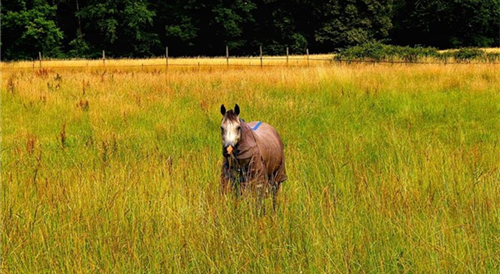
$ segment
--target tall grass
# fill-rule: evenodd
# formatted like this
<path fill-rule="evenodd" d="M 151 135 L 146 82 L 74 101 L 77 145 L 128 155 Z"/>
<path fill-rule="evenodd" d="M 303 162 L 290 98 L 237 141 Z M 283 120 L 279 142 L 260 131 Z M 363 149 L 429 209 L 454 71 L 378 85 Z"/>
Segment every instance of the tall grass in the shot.
<path fill-rule="evenodd" d="M 149 68 L 82 69 L 4 70 L 2 74 L 1 97 L 2 166 L 1 173 L 1 273 L 66 272 L 118 272 L 275 273 L 317 272 L 338 273 L 354 272 L 471 273 L 500 272 L 500 143 L 500 102 L 498 64 L 453 66 L 429 65 L 396 66 L 364 65 L 318 67 L 225 68 L 221 67 L 181 68 L 165 70 Z M 272 213 L 270 200 L 266 200 L 264 215 L 254 200 L 219 195 L 219 174 L 222 161 L 219 132 L 220 114 L 218 110 L 221 103 L 241 106 L 243 119 L 265 121 L 275 126 L 284 140 L 288 177 L 280 193 L 278 210 Z"/>
<path fill-rule="evenodd" d="M 164 69 L 167 65 L 167 59 L 163 58 L 137 59 L 107 59 L 104 61 L 101 59 L 75 59 L 71 60 L 59 59 L 45 59 L 41 62 L 38 60 L 0 63 L 0 69 L 12 70 L 21 69 L 30 69 L 50 68 L 65 69 L 76 68 L 81 70 L 90 69 L 113 69 L 117 68 L 121 70 L 132 67 L 147 68 L 154 67 L 158 69 Z M 208 57 L 200 56 L 195 58 L 183 57 L 168 57 L 168 66 L 173 68 L 195 66 L 206 67 L 208 66 L 214 68 L 218 66 L 282 66 L 287 65 L 287 56 L 262 56 L 262 64 L 259 56 L 230 56 L 229 60 L 224 57 Z M 288 62 L 288 66 L 307 66 L 308 64 L 316 66 L 326 65 L 330 65 L 333 60 L 334 54 L 315 54 L 313 55 L 289 55 Z"/>

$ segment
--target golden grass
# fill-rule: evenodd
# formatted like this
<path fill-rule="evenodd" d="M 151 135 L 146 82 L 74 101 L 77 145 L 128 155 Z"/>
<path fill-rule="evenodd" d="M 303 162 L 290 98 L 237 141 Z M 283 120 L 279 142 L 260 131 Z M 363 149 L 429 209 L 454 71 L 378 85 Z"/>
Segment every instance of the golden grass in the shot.
<path fill-rule="evenodd" d="M 103 63 L 102 59 L 89 60 L 85 59 L 66 60 L 62 59 L 53 59 L 43 60 L 40 68 L 40 63 L 38 60 L 17 62 L 4 62 L 0 63 L 0 69 L 7 70 L 20 69 L 61 68 L 90 68 L 99 67 L 103 68 L 126 67 L 143 67 L 163 67 L 167 65 L 166 58 L 152 58 L 148 59 L 106 59 Z M 169 66 L 227 66 L 227 59 L 224 57 L 205 57 L 201 56 L 197 58 L 189 58 L 179 57 L 169 58 L 168 63 Z M 261 66 L 260 57 L 229 57 L 229 65 L 234 66 Z M 263 56 L 262 66 L 279 66 L 286 65 L 286 56 Z M 329 64 L 333 59 L 333 54 L 322 54 L 320 55 L 309 55 L 310 64 L 317 65 Z M 303 55 L 290 55 L 288 64 L 292 66 L 302 65 L 303 66 L 307 65 L 307 56 Z"/>
<path fill-rule="evenodd" d="M 58 61 L 56 68 L 18 69 L 27 63 L 2 64 L 1 101 L 2 160 L 1 179 L 1 273 L 66 272 L 80 273 L 97 272 L 230 272 L 273 273 L 318 272 L 335 273 L 358 272 L 428 272 L 489 273 L 499 272 L 500 259 L 500 174 L 500 123 L 499 64 L 434 65 L 326 65 L 318 67 L 228 67 L 222 66 L 181 67 L 129 67 L 133 64 L 156 64 L 157 60 L 116 60 L 116 67 L 103 68 L 96 65 L 78 69 L 70 67 L 85 61 Z M 276 126 L 284 141 L 289 181 L 284 183 L 277 212 L 270 211 L 270 201 L 265 201 L 266 215 L 262 213 L 255 201 L 219 195 L 220 150 L 219 107 L 224 103 L 227 107 L 238 103 L 246 120 L 261 120 Z"/>
<path fill-rule="evenodd" d="M 496 53 L 500 52 L 500 48 L 481 48 L 479 49 L 483 50 L 488 53 Z M 457 51 L 459 49 L 448 49 L 446 50 L 439 50 L 438 52 L 442 53 L 450 51 L 449 52 Z"/>

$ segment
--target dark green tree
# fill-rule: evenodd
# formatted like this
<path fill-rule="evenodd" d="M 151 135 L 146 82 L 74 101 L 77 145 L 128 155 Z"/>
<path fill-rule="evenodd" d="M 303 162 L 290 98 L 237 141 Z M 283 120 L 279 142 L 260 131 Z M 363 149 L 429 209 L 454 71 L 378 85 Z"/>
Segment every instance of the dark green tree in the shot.
<path fill-rule="evenodd" d="M 83 29 L 80 37 L 76 37 L 73 43 L 77 46 L 87 41 L 91 46 L 91 50 L 95 55 L 99 55 L 101 50 L 105 50 L 109 56 L 136 57 L 144 57 L 154 55 L 155 50 L 158 51 L 161 47 L 160 41 L 157 34 L 151 31 L 155 12 L 149 9 L 148 4 L 145 0 L 108 0 L 104 1 L 90 0 L 76 14 L 83 22 Z"/>
<path fill-rule="evenodd" d="M 215 55 L 224 55 L 226 44 L 232 51 L 241 53 L 245 51 L 252 38 L 247 35 L 254 23 L 252 12 L 256 7 L 252 1 L 236 0 L 237 1 L 217 0 L 204 1 L 200 0 L 182 1 L 179 0 L 166 3 L 158 2 L 156 6 L 163 11 L 161 15 L 159 15 L 155 24 L 157 29 L 163 28 L 164 38 L 165 44 L 173 48 L 176 55 L 190 54 Z"/>
<path fill-rule="evenodd" d="M 38 52 L 43 52 L 45 57 L 61 57 L 61 44 L 63 37 L 63 33 L 58 27 L 55 20 L 55 16 L 57 7 L 54 5 L 49 5 L 46 1 L 40 0 L 19 0 L 21 1 L 2 2 L 2 22 L 1 26 L 2 42 L 2 59 L 12 60 L 19 59 L 29 59 L 38 57 Z"/>
<path fill-rule="evenodd" d="M 344 1 L 338 0 L 329 0 L 327 1 L 319 1 L 316 6 L 317 16 L 319 24 L 314 31 L 316 41 L 321 45 L 323 50 L 331 50 L 338 48 L 352 46 L 376 40 L 384 40 L 388 38 L 390 29 L 392 28 L 391 18 L 392 4 L 392 0 L 348 0 Z"/>
<path fill-rule="evenodd" d="M 391 35 L 392 41 L 398 44 L 405 45 L 418 45 L 433 46 L 441 48 L 450 48 L 472 46 L 490 46 L 499 45 L 498 27 L 500 24 L 500 0 L 462 0 L 444 1 L 422 0 L 417 1 L 401 0 L 395 0 L 394 20 L 394 28 Z"/>
<path fill-rule="evenodd" d="M 313 41 L 312 31 L 314 24 L 314 20 L 310 3 L 303 0 L 292 0 L 288 1 L 280 0 L 264 0 L 258 3 L 258 9 L 256 13 L 256 18 L 258 18 L 258 30 L 254 35 L 264 47 L 265 54 L 284 54 L 287 47 L 290 49 L 291 53 L 304 53 L 306 49 L 310 46 Z"/>
<path fill-rule="evenodd" d="M 339 48 L 355 45 L 369 41 L 387 39 L 391 25 L 391 18 L 392 0 L 349 0 L 345 1 L 335 0 L 262 0 L 258 6 L 259 13 L 260 33 L 256 37 L 262 37 L 262 41 L 270 49 L 270 53 L 277 54 L 283 54 L 286 46 L 296 53 L 303 53 L 307 47 L 314 52 L 332 52 Z"/>
<path fill-rule="evenodd" d="M 86 40 L 81 17 L 79 15 L 80 8 L 86 5 L 86 0 L 58 0 L 57 7 L 57 20 L 58 26 L 64 33 L 63 45 L 62 50 L 66 53 L 67 57 L 87 57 L 91 54 L 90 45 Z"/>

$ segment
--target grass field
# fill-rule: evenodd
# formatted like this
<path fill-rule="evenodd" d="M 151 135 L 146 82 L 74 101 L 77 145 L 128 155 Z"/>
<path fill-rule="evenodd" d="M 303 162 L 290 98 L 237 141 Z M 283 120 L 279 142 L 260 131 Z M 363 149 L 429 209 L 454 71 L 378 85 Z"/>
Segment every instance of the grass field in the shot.
<path fill-rule="evenodd" d="M 354 65 L 307 67 L 179 67 L 166 70 L 162 67 L 130 67 L 65 69 L 2 69 L 1 89 L 1 273 L 110 273 L 166 272 L 223 273 L 349 273 L 500 273 L 500 73 L 500 64 L 465 65 Z M 219 174 L 222 161 L 220 139 L 220 106 L 238 103 L 244 119 L 265 121 L 275 126 L 284 140 L 288 177 L 280 193 L 278 211 L 262 214 L 254 200 L 219 195 Z M 264 206 L 271 209 L 269 198 Z"/>
<path fill-rule="evenodd" d="M 72 68 L 85 69 L 105 68 L 110 69 L 121 69 L 133 67 L 138 67 L 143 68 L 154 67 L 162 69 L 167 65 L 167 60 L 164 58 L 134 59 L 107 59 L 103 61 L 102 59 L 82 59 L 66 60 L 54 59 L 42 60 L 41 65 L 39 60 L 15 62 L 5 62 L 0 65 L 0 68 L 11 70 L 22 69 L 34 69 L 47 68 L 70 69 Z M 261 66 L 261 60 L 259 56 L 237 57 L 232 56 L 228 59 L 219 57 L 205 57 L 201 56 L 197 58 L 174 57 L 176 58 L 169 57 L 168 62 L 169 67 L 208 66 L 212 67 L 223 66 Z M 287 56 L 263 56 L 262 62 L 262 66 L 287 66 Z M 316 54 L 309 56 L 310 65 L 318 65 L 331 64 L 334 54 Z M 308 56 L 304 55 L 290 55 L 288 61 L 290 66 L 308 66 Z"/>

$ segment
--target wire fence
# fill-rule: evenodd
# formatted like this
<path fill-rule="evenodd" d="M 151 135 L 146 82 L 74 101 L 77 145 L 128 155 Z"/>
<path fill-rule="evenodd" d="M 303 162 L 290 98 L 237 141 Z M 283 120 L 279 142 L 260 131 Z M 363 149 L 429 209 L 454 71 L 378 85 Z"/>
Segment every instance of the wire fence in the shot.
<path fill-rule="evenodd" d="M 110 68 L 149 68 L 153 67 L 157 68 L 194 67 L 263 67 L 313 67 L 335 65 L 370 64 L 409 65 L 465 65 L 500 64 L 500 61 L 471 60 L 461 61 L 461 60 L 430 58 L 409 61 L 403 60 L 348 59 L 332 54 L 324 54 L 310 55 L 307 49 L 305 55 L 290 55 L 287 47 L 286 56 L 264 56 L 260 47 L 260 56 L 252 56 L 242 57 L 229 55 L 229 50 L 226 46 L 226 56 L 212 57 L 203 57 L 199 56 L 189 57 L 170 57 L 167 46 L 165 54 L 160 57 L 144 59 L 106 59 L 105 50 L 102 51 L 102 58 L 98 59 L 44 59 L 43 55 L 40 51 L 38 60 L 15 62 L 2 62 L 0 68 L 8 70 L 43 69 L 55 69 Z"/>

